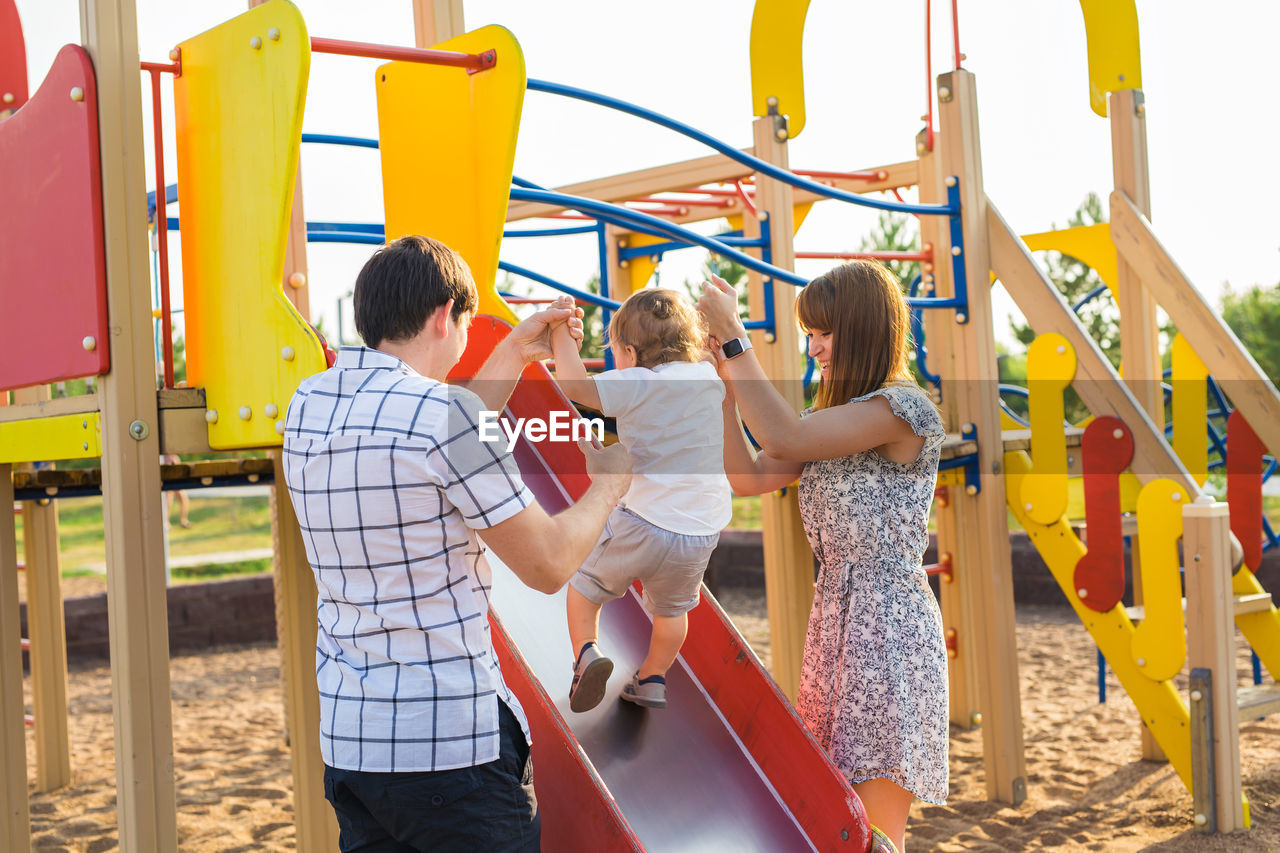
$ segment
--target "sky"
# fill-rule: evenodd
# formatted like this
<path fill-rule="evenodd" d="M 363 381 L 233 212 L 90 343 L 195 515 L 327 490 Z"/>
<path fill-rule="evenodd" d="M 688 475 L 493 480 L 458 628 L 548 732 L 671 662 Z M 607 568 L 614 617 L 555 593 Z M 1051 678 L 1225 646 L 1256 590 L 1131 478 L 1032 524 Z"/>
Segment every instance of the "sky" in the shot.
<path fill-rule="evenodd" d="M 1227 281 L 1237 289 L 1280 282 L 1280 231 L 1268 201 L 1280 196 L 1280 160 L 1270 153 L 1280 122 L 1257 86 L 1271 77 L 1267 55 L 1280 24 L 1280 4 L 1226 0 L 1210 5 L 1189 0 L 1139 0 L 1143 85 L 1147 105 L 1152 217 L 1156 232 L 1197 287 L 1215 303 Z M 1013 227 L 1025 234 L 1063 224 L 1090 191 L 1106 197 L 1112 186 L 1109 123 L 1089 108 L 1084 26 L 1078 0 L 959 0 L 959 21 L 964 67 L 976 74 L 985 190 Z M 741 148 L 751 144 L 751 100 L 748 46 L 752 3 L 745 0 L 660 0 L 628 5 L 595 0 L 463 0 L 467 29 L 495 23 L 508 27 L 523 46 L 528 76 L 596 90 L 667 114 Z M 794 168 L 845 171 L 912 159 L 926 104 L 924 1 L 811 0 L 803 45 L 807 126 L 788 146 Z M 700 144 L 636 120 L 539 92 L 525 98 L 514 173 L 549 188 L 709 154 Z M 306 214 L 312 220 L 383 221 L 378 152 L 305 145 L 302 160 Z M 312 62 L 303 131 L 377 136 L 373 60 L 315 55 Z M 412 11 L 408 0 L 299 0 L 311 35 L 413 45 Z M 245 0 L 137 0 L 141 58 L 163 61 L 173 45 L 245 10 Z M 61 44 L 79 42 L 78 4 L 70 0 L 16 0 L 26 36 L 30 85 L 37 88 Z M 308 253 L 312 314 L 331 334 L 338 325 L 338 305 L 372 247 L 311 244 Z M 583 285 L 598 269 L 593 238 L 557 238 L 553 241 L 505 241 L 501 257 L 573 285 Z M 877 214 L 829 201 L 816 207 L 795 239 L 800 250 L 855 250 Z M 933 25 L 933 72 L 952 67 L 950 4 L 937 0 Z M 695 277 L 706 252 L 693 249 L 669 255 L 662 272 L 664 285 Z M 993 298 L 997 336 L 1006 341 L 1011 302 L 998 292 Z M 165 91 L 167 173 L 175 175 L 171 93 Z M 829 262 L 801 261 L 799 272 L 814 276 Z M 151 175 L 150 108 L 146 98 L 146 158 Z M 172 270 L 179 271 L 179 240 L 173 241 Z"/>

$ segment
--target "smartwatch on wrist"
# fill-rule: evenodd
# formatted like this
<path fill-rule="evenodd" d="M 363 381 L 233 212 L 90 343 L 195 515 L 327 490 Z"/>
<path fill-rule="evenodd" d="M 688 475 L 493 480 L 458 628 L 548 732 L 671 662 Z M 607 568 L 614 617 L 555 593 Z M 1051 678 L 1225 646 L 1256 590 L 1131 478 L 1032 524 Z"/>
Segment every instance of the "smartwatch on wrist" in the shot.
<path fill-rule="evenodd" d="M 740 355 L 747 350 L 752 348 L 751 340 L 747 337 L 739 337 L 724 342 L 722 345 L 722 353 L 726 359 L 731 359 Z"/>

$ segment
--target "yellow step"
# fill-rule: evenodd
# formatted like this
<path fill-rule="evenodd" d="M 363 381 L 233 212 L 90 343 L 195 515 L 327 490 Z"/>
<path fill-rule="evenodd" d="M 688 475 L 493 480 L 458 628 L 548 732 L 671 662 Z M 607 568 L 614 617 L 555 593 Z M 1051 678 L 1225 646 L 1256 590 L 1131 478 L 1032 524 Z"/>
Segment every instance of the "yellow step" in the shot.
<path fill-rule="evenodd" d="M 1270 610 L 1272 603 L 1271 595 L 1267 593 L 1259 593 L 1234 597 L 1234 612 L 1235 616 Z M 1124 608 L 1126 613 L 1132 621 L 1137 622 L 1145 618 L 1145 606 L 1139 605 Z M 1186 600 L 1184 597 L 1182 604 L 1184 612 L 1186 608 Z"/>

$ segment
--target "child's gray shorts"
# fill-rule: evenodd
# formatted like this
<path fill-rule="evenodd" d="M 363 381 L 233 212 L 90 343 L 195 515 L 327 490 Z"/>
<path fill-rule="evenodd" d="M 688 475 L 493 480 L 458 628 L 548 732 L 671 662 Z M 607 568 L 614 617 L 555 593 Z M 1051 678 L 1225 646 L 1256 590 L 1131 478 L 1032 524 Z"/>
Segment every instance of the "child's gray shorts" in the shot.
<path fill-rule="evenodd" d="M 701 583 L 710 557 L 718 542 L 719 533 L 703 536 L 678 534 L 656 526 L 627 509 L 618 506 L 610 514 L 600 537 L 589 556 L 570 581 L 572 587 L 593 603 L 602 604 L 623 595 L 634 580 L 642 581 L 645 607 L 654 616 L 676 616 L 686 613 L 697 605 Z"/>

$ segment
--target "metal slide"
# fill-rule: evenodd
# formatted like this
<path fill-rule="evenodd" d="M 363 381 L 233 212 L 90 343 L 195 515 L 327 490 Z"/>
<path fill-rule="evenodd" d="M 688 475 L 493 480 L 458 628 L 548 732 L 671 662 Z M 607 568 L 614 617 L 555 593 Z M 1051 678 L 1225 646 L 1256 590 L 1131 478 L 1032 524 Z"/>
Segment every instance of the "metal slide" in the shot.
<path fill-rule="evenodd" d="M 646 710 L 618 700 L 619 691 L 646 653 L 651 621 L 634 591 L 603 608 L 600 644 L 616 665 L 602 705 L 583 715 L 568 711 L 568 693 L 573 657 L 565 620 L 564 591 L 550 597 L 527 588 L 490 552 L 494 572 L 492 628 L 504 676 L 528 713 L 533 731 L 536 788 L 543 819 L 543 850 L 764 851 L 842 850 L 864 853 L 871 843 L 863 806 L 839 772 L 833 767 L 747 645 L 708 594 L 690 615 L 690 633 L 682 654 L 668 676 L 670 706 L 663 710 Z M 514 451 L 526 482 L 549 514 L 565 509 L 587 486 L 581 454 L 573 444 L 544 442 L 536 446 L 522 441 Z M 508 404 L 507 417 L 548 418 L 554 410 L 573 411 L 542 365 L 530 365 Z M 471 328 L 469 349 L 453 378 L 466 380 L 510 326 L 483 316 Z"/>

